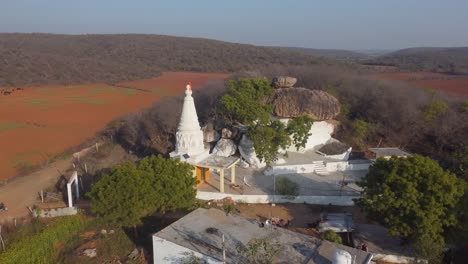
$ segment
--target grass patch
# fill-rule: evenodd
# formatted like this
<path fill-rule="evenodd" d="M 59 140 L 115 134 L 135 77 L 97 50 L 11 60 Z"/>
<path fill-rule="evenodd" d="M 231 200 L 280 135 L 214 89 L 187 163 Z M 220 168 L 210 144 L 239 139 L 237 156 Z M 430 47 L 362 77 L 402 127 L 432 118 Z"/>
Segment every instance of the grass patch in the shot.
<path fill-rule="evenodd" d="M 90 222 L 86 229 L 80 234 L 75 234 L 72 239 L 69 239 L 58 255 L 57 262 L 60 263 L 78 264 L 85 263 L 95 264 L 102 263 L 109 263 L 117 258 L 120 260 L 126 260 L 127 255 L 136 247 L 132 241 L 122 228 L 112 227 L 100 222 L 97 219 Z M 85 256 L 77 256 L 77 253 L 79 253 L 86 248 L 85 245 L 86 245 L 92 244 L 96 248 L 97 256 L 91 259 Z M 81 234 L 86 233 L 95 232 L 96 234 L 86 238 L 80 237 Z M 101 234 L 100 231 L 104 229 L 108 232 L 113 229 L 114 234 Z M 124 263 L 140 263 L 138 260 L 134 261 L 129 260 Z"/>
<path fill-rule="evenodd" d="M 297 196 L 298 194 L 298 190 L 299 188 L 297 183 L 285 177 L 277 177 L 276 180 L 276 194 L 288 196 Z"/>
<path fill-rule="evenodd" d="M 19 231 L 17 237 L 7 243 L 5 252 L 0 253 L 0 263 L 7 264 L 26 263 L 56 263 L 58 248 L 60 244 L 64 243 L 74 235 L 82 231 L 86 226 L 86 218 L 79 216 L 73 216 L 69 217 L 61 217 L 54 220 L 45 226 L 43 226 L 36 232 L 31 232 L 31 230 L 27 228 Z"/>
<path fill-rule="evenodd" d="M 25 174 L 30 172 L 34 170 L 35 166 L 30 161 L 20 158 L 15 161 L 15 165 L 14 166 L 18 171 L 21 174 Z"/>
<path fill-rule="evenodd" d="M 163 88 L 152 88 L 151 91 L 153 93 L 161 96 L 162 97 L 168 96 L 172 96 L 176 94 L 176 93 L 173 92 Z"/>
<path fill-rule="evenodd" d="M 70 96 L 68 97 L 69 99 L 81 101 L 81 102 L 93 105 L 101 105 L 106 104 L 109 102 L 105 100 L 103 100 L 90 98 L 89 96 L 85 95 L 78 95 L 76 96 Z"/>
<path fill-rule="evenodd" d="M 108 102 L 104 100 L 94 99 L 87 99 L 89 100 L 85 100 L 84 102 L 92 105 L 103 105 L 108 103 Z"/>
<path fill-rule="evenodd" d="M 67 97 L 67 98 L 75 100 L 85 100 L 89 99 L 89 96 L 83 95 L 73 95 L 75 96 L 71 96 Z"/>
<path fill-rule="evenodd" d="M 48 99 L 31 99 L 33 100 L 28 100 L 27 103 L 34 105 L 39 105 L 43 104 L 48 103 Z"/>
<path fill-rule="evenodd" d="M 88 92 L 90 93 L 88 94 L 94 95 L 103 93 L 108 91 L 112 91 L 112 89 L 107 87 L 96 87 L 98 88 L 94 88 Z"/>
<path fill-rule="evenodd" d="M 136 94 L 136 90 L 134 89 L 126 89 L 125 92 L 126 95 L 135 95 Z"/>
<path fill-rule="evenodd" d="M 5 132 L 11 130 L 22 128 L 26 127 L 26 125 L 21 123 L 8 123 L 6 124 L 0 124 L 0 133 Z"/>

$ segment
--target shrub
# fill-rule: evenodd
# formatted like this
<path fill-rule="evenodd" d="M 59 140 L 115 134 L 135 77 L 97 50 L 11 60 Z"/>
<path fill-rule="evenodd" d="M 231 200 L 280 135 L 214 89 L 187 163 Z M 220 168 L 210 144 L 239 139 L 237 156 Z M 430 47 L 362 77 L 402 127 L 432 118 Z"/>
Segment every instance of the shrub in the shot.
<path fill-rule="evenodd" d="M 322 239 L 330 241 L 336 243 L 342 244 L 342 238 L 336 233 L 330 230 L 326 230 L 322 235 Z"/>
<path fill-rule="evenodd" d="M 280 177 L 276 178 L 276 193 L 282 195 L 293 196 L 297 196 L 298 194 L 298 184 L 289 179 L 285 177 Z"/>

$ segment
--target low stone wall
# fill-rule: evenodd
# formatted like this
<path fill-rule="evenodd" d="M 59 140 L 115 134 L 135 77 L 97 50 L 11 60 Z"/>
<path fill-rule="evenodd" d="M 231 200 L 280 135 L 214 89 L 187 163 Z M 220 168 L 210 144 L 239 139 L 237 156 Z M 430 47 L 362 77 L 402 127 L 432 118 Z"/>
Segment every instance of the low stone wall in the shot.
<path fill-rule="evenodd" d="M 343 171 L 364 170 L 368 170 L 370 165 L 373 163 L 370 161 L 366 161 L 362 160 L 364 161 L 351 161 L 353 162 L 347 161 L 338 161 L 326 162 L 325 166 L 326 168 L 329 172 L 338 171 Z"/>
<path fill-rule="evenodd" d="M 223 199 L 227 197 L 231 197 L 234 201 L 238 202 L 253 203 L 302 203 L 322 205 L 326 205 L 331 204 L 341 206 L 353 206 L 354 204 L 353 199 L 360 198 L 357 196 L 298 196 L 292 197 L 277 195 L 250 195 L 230 194 L 214 192 L 202 192 L 198 191 L 196 198 L 202 200 L 218 200 Z"/>
<path fill-rule="evenodd" d="M 64 207 L 62 208 L 46 208 L 33 210 L 33 213 L 34 217 L 49 218 L 62 216 L 75 215 L 79 212 L 77 207 Z"/>
<path fill-rule="evenodd" d="M 311 163 L 312 164 L 306 164 L 286 165 L 282 165 L 274 166 L 263 173 L 266 175 L 274 175 L 291 174 L 312 173 L 315 171 L 315 164 Z"/>

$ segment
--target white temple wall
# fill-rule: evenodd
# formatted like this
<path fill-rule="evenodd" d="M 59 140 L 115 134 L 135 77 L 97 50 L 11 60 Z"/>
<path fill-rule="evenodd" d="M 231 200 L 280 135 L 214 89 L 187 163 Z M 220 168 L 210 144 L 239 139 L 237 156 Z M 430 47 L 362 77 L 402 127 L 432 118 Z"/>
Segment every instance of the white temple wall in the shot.
<path fill-rule="evenodd" d="M 302 148 L 298 151 L 295 146 L 291 145 L 287 150 L 293 152 L 302 152 L 316 148 L 318 146 L 323 145 L 327 143 L 332 139 L 331 135 L 334 130 L 334 125 L 328 122 L 324 121 L 317 121 L 313 123 L 313 124 L 309 132 L 311 134 L 308 139 L 305 148 Z M 285 124 L 291 119 L 285 118 L 277 118 Z"/>
<path fill-rule="evenodd" d="M 269 195 L 265 194 L 261 195 L 250 195 L 230 194 L 215 192 L 204 192 L 198 191 L 196 198 L 202 200 L 218 200 L 223 199 L 227 197 L 231 197 L 235 202 L 252 203 L 266 204 L 267 203 L 302 203 L 322 205 L 326 205 L 331 204 L 341 206 L 353 206 L 354 204 L 353 198 L 354 199 L 358 198 L 358 196 L 296 196 L 294 197 L 278 195 Z"/>
<path fill-rule="evenodd" d="M 284 165 L 279 165 L 273 166 L 267 170 L 264 171 L 264 175 L 276 175 L 293 174 L 312 173 L 314 172 L 316 168 L 315 164 L 311 163 L 309 164 L 304 164 Z"/>
<path fill-rule="evenodd" d="M 325 166 L 326 168 L 329 172 L 338 171 L 344 171 L 363 170 L 368 170 L 372 162 L 352 163 L 348 161 L 338 161 L 334 162 L 326 162 Z"/>

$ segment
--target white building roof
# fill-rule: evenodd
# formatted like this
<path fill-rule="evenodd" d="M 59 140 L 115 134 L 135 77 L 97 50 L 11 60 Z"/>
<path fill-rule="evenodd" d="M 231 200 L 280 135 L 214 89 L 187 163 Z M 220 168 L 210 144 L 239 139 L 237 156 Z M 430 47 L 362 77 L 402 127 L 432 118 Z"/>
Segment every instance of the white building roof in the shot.
<path fill-rule="evenodd" d="M 369 253 L 356 249 L 322 240 L 282 228 L 274 228 L 260 227 L 256 221 L 233 215 L 228 215 L 223 211 L 214 208 L 208 209 L 199 208 L 152 236 L 168 241 L 179 246 L 220 261 L 222 260 L 222 234 L 224 234 L 225 240 L 225 250 L 227 263 L 245 263 L 245 258 L 238 253 L 238 248 L 247 245 L 252 239 L 267 239 L 270 244 L 278 244 L 281 249 L 275 263 L 294 263 L 327 264 L 331 263 L 335 250 L 340 249 L 349 252 L 355 259 L 355 264 L 369 263 L 372 257 Z M 155 248 L 155 254 L 167 252 L 170 250 L 159 249 L 159 251 Z M 175 256 L 168 256 L 168 259 L 175 259 Z"/>

